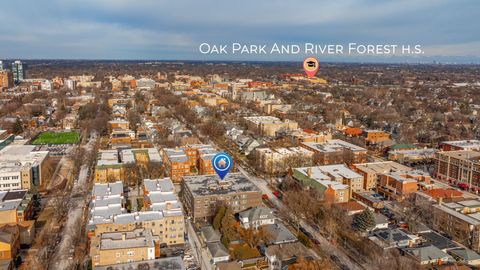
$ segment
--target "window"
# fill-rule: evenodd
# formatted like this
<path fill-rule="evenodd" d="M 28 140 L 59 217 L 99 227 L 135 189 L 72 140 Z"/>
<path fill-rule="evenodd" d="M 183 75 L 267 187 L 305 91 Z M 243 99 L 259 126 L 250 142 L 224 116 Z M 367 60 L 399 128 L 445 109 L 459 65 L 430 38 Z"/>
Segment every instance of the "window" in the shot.
<path fill-rule="evenodd" d="M 116 253 L 116 256 L 117 258 L 120 257 L 121 254 L 120 253 Z"/>

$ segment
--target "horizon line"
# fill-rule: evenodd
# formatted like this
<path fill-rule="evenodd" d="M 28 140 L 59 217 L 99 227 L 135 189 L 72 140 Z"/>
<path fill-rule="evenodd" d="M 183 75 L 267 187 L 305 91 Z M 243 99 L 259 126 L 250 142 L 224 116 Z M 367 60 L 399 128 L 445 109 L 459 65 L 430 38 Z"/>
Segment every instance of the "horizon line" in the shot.
<path fill-rule="evenodd" d="M 207 63 L 211 62 L 216 63 L 302 63 L 304 60 L 232 60 L 204 60 L 182 59 L 132 59 L 110 58 L 97 58 L 99 59 L 91 58 L 2 58 L 0 61 L 13 61 L 17 60 L 24 61 L 73 61 L 71 62 L 80 61 L 100 61 L 139 62 L 203 62 Z M 370 61 L 333 61 L 319 61 L 320 63 L 331 64 L 367 64 L 392 65 L 396 64 L 401 65 L 456 65 L 460 66 L 465 65 L 472 66 L 476 66 L 480 65 L 480 62 L 467 62 L 445 61 L 436 60 L 426 61 L 406 61 L 402 62 L 396 61 L 378 61 L 374 60 Z"/>

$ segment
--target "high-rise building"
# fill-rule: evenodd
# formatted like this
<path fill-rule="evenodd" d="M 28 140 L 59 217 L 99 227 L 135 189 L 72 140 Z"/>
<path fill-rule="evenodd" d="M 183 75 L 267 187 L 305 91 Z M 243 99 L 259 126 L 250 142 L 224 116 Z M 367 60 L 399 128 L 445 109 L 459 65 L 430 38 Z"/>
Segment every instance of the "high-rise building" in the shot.
<path fill-rule="evenodd" d="M 0 90 L 6 89 L 12 87 L 13 85 L 13 80 L 12 73 L 5 69 L 6 70 L 1 70 L 0 68 Z"/>
<path fill-rule="evenodd" d="M 0 59 L 0 71 L 3 71 L 4 68 L 3 63 Z"/>
<path fill-rule="evenodd" d="M 19 60 L 18 60 L 12 63 L 12 70 L 14 83 L 17 84 L 21 81 L 25 79 L 24 72 L 24 70 L 22 62 Z"/>

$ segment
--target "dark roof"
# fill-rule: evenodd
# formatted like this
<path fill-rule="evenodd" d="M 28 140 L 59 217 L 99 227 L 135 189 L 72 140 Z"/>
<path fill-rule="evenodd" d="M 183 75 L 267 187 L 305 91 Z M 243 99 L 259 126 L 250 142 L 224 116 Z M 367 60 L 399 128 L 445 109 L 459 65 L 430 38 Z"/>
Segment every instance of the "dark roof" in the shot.
<path fill-rule="evenodd" d="M 459 247 L 454 243 L 454 242 L 447 238 L 435 232 L 426 232 L 420 234 L 422 237 L 426 239 L 427 243 L 432 245 L 442 250 L 447 249 L 451 249 Z"/>
<path fill-rule="evenodd" d="M 402 230 L 396 229 L 385 229 L 381 230 L 378 230 L 373 233 L 385 241 L 390 241 L 397 242 L 405 240 L 410 239 L 408 235 L 404 232 Z"/>
<path fill-rule="evenodd" d="M 25 195 L 27 192 L 27 190 L 11 190 L 5 195 L 4 200 L 4 201 L 20 199 L 23 199 Z"/>

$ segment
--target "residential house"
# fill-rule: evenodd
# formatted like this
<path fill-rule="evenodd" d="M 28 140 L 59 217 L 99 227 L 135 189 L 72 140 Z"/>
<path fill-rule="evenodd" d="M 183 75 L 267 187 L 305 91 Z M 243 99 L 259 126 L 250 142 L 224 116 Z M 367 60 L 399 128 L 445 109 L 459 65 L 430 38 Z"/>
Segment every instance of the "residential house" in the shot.
<path fill-rule="evenodd" d="M 267 260 L 270 270 L 278 270 L 287 269 L 289 265 L 295 263 L 297 258 L 301 256 L 306 259 L 311 259 L 312 256 L 307 248 L 297 241 L 293 243 L 289 243 L 277 245 L 272 245 L 267 247 L 265 251 L 265 256 Z"/>
<path fill-rule="evenodd" d="M 257 206 L 252 208 L 245 210 L 239 213 L 239 219 L 242 227 L 246 229 L 257 229 L 262 226 L 275 223 L 275 217 L 272 210 L 268 208 L 261 206 Z"/>
<path fill-rule="evenodd" d="M 347 163 L 347 164 L 360 163 L 365 162 L 366 160 L 367 149 L 363 148 L 347 142 L 341 140 L 333 139 L 335 140 L 330 140 L 324 143 L 308 142 L 304 142 L 300 144 L 300 146 L 314 152 L 314 162 L 319 165 L 325 165 Z"/>
<path fill-rule="evenodd" d="M 454 258 L 436 247 L 431 245 L 427 246 L 423 246 L 403 249 L 403 250 L 413 257 L 422 265 L 439 265 L 451 263 L 455 262 Z"/>

